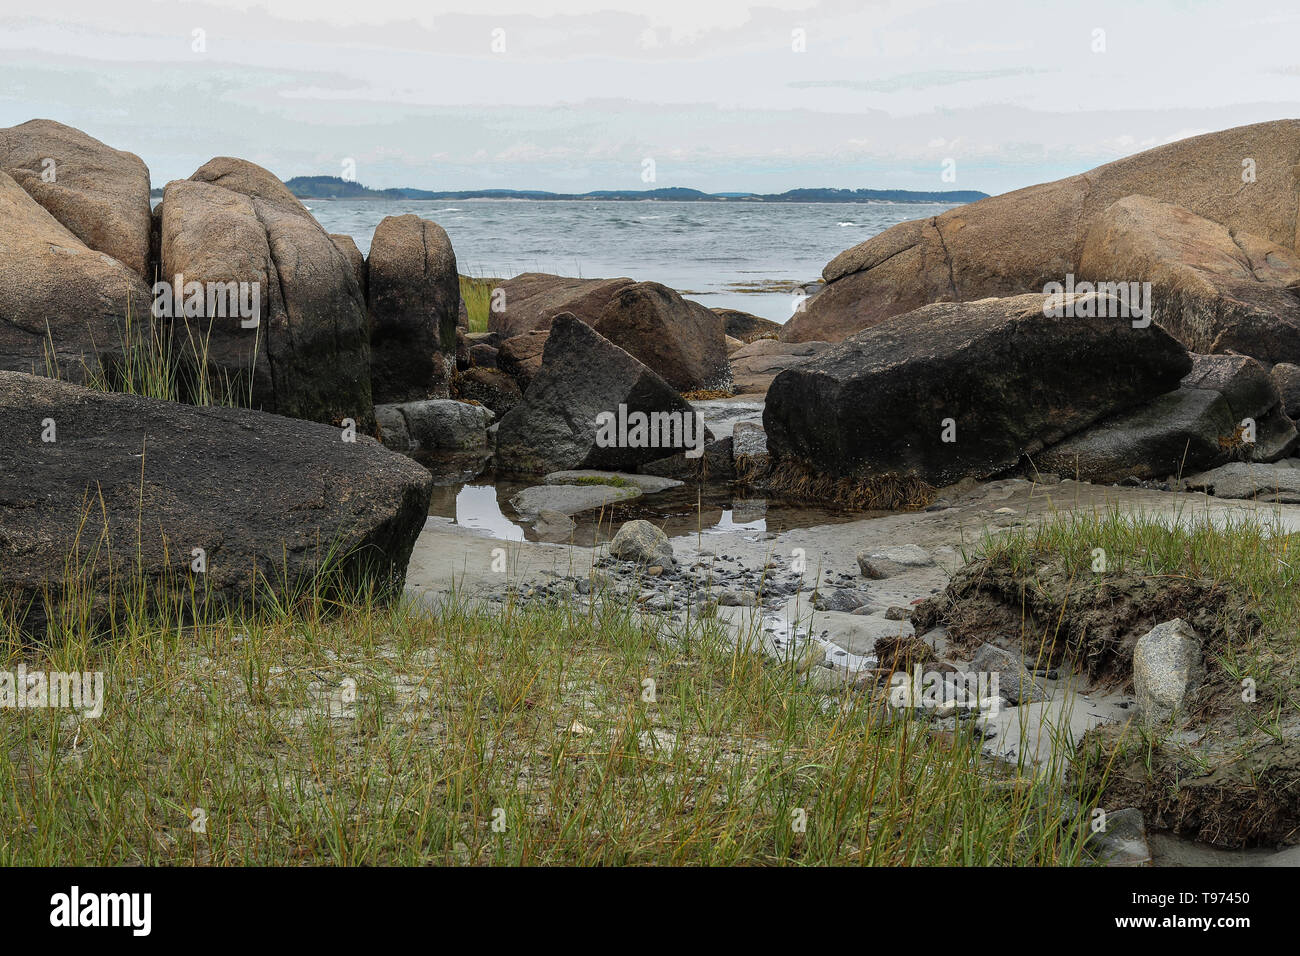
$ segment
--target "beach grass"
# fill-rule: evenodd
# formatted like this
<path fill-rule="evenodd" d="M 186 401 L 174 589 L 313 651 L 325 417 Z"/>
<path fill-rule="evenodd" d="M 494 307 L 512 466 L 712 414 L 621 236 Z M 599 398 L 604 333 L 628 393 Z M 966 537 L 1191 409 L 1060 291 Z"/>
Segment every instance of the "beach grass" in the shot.
<path fill-rule="evenodd" d="M 471 277 L 463 274 L 459 276 L 461 298 L 465 303 L 468 316 L 469 329 L 471 333 L 487 332 L 492 292 L 500 280 L 496 279 Z"/>
<path fill-rule="evenodd" d="M 103 672 L 106 702 L 98 718 L 56 709 L 0 708 L 0 865 L 491 865 L 817 865 L 1062 865 L 1086 861 L 1077 828 L 1061 822 L 1086 795 L 1039 775 L 989 765 L 973 731 L 935 732 L 924 719 L 885 720 L 878 696 L 818 694 L 791 668 L 737 647 L 714 619 L 674 624 L 620 600 L 485 608 L 450 597 L 434 608 L 409 599 L 382 602 L 360 584 L 347 594 L 312 588 L 292 601 L 262 602 L 254 614 L 134 608 L 105 637 L 91 632 L 82 613 L 58 614 L 59 626 L 35 643 L 12 623 L 0 626 L 0 670 Z"/>

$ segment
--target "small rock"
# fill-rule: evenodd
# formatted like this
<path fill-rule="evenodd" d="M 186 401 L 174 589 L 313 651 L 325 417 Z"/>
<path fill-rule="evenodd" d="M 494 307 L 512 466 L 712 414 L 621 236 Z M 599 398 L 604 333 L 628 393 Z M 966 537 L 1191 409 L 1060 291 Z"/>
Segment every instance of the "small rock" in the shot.
<path fill-rule="evenodd" d="M 928 552 L 916 545 L 904 545 L 858 552 L 857 562 L 863 576 L 872 579 L 880 579 L 899 572 L 921 567 L 933 566 L 934 561 Z"/>
<path fill-rule="evenodd" d="M 662 530 L 645 520 L 638 519 L 625 523 L 610 542 L 609 553 L 615 558 L 640 564 L 664 566 L 676 565 L 672 544 Z"/>
<path fill-rule="evenodd" d="M 994 674 L 998 675 L 998 691 L 1000 696 L 1014 706 L 1024 703 L 1046 700 L 1045 691 L 1034 679 L 1018 656 L 986 642 L 975 652 L 967 668 L 970 672 Z"/>
<path fill-rule="evenodd" d="M 850 612 L 869 603 L 870 597 L 865 591 L 844 588 L 831 591 L 825 594 L 819 593 L 814 596 L 813 605 L 816 610 Z"/>
<path fill-rule="evenodd" d="M 1151 864 L 1152 855 L 1147 843 L 1144 822 L 1141 811 L 1135 808 L 1126 808 L 1105 813 L 1103 829 L 1091 833 L 1087 845 L 1104 865 L 1115 867 L 1144 866 Z"/>
<path fill-rule="evenodd" d="M 1202 640 L 1191 627 L 1180 618 L 1157 625 L 1137 642 L 1133 654 L 1133 681 L 1140 714 L 1148 726 L 1166 723 L 1185 707 L 1188 698 L 1199 688 L 1204 676 Z"/>

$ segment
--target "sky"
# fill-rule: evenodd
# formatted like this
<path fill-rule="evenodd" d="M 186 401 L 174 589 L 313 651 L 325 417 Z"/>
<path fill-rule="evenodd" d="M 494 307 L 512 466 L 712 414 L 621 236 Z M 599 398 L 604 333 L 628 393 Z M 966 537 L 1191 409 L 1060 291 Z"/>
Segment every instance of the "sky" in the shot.
<path fill-rule="evenodd" d="M 342 174 L 369 186 L 441 189 L 524 188 L 575 191 L 683 186 L 712 191 L 774 192 L 803 187 L 1007 190 L 1069 175 L 1149 147 L 1208 131 L 1300 114 L 1300 10 L 1293 1 L 1066 0 L 858 0 L 260 0 L 0 0 L 0 127 L 39 117 L 60 120 L 147 161 L 155 186 L 187 176 L 214 155 L 234 155 L 257 162 L 279 175 Z"/>

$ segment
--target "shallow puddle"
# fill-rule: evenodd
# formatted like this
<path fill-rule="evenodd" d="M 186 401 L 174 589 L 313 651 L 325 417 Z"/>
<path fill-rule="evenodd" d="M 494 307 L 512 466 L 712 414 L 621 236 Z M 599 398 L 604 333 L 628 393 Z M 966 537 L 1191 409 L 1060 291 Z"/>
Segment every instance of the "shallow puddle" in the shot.
<path fill-rule="evenodd" d="M 572 516 L 577 525 L 571 543 L 587 546 L 602 544 L 625 520 L 642 519 L 651 521 L 671 537 L 694 534 L 701 536 L 740 533 L 752 540 L 796 528 L 845 522 L 887 514 L 813 506 L 772 498 L 755 498 L 753 490 L 725 485 L 688 485 Z M 530 524 L 522 521 L 509 502 L 519 492 L 540 483 L 501 478 L 486 473 L 470 480 L 452 480 L 435 486 L 428 514 L 452 520 L 455 524 L 483 532 L 503 540 L 539 540 Z"/>

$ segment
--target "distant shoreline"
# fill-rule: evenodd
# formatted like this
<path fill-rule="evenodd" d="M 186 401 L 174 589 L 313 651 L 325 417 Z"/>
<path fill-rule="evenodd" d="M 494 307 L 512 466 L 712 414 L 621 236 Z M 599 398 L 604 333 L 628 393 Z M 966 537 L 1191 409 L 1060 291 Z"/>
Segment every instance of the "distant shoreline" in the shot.
<path fill-rule="evenodd" d="M 347 200 L 468 201 L 479 200 L 659 202 L 686 202 L 779 204 L 783 203 L 930 204 L 936 203 L 963 204 L 986 198 L 988 194 L 973 190 L 930 191 L 814 188 L 790 190 L 774 194 L 732 192 L 708 193 L 692 189 L 673 187 L 642 190 L 601 190 L 578 194 L 506 189 L 433 191 L 410 188 L 371 189 L 358 183 L 328 176 L 292 177 L 285 184 L 297 198 L 307 200 Z M 153 189 L 150 194 L 155 198 L 162 195 L 162 189 Z"/>

